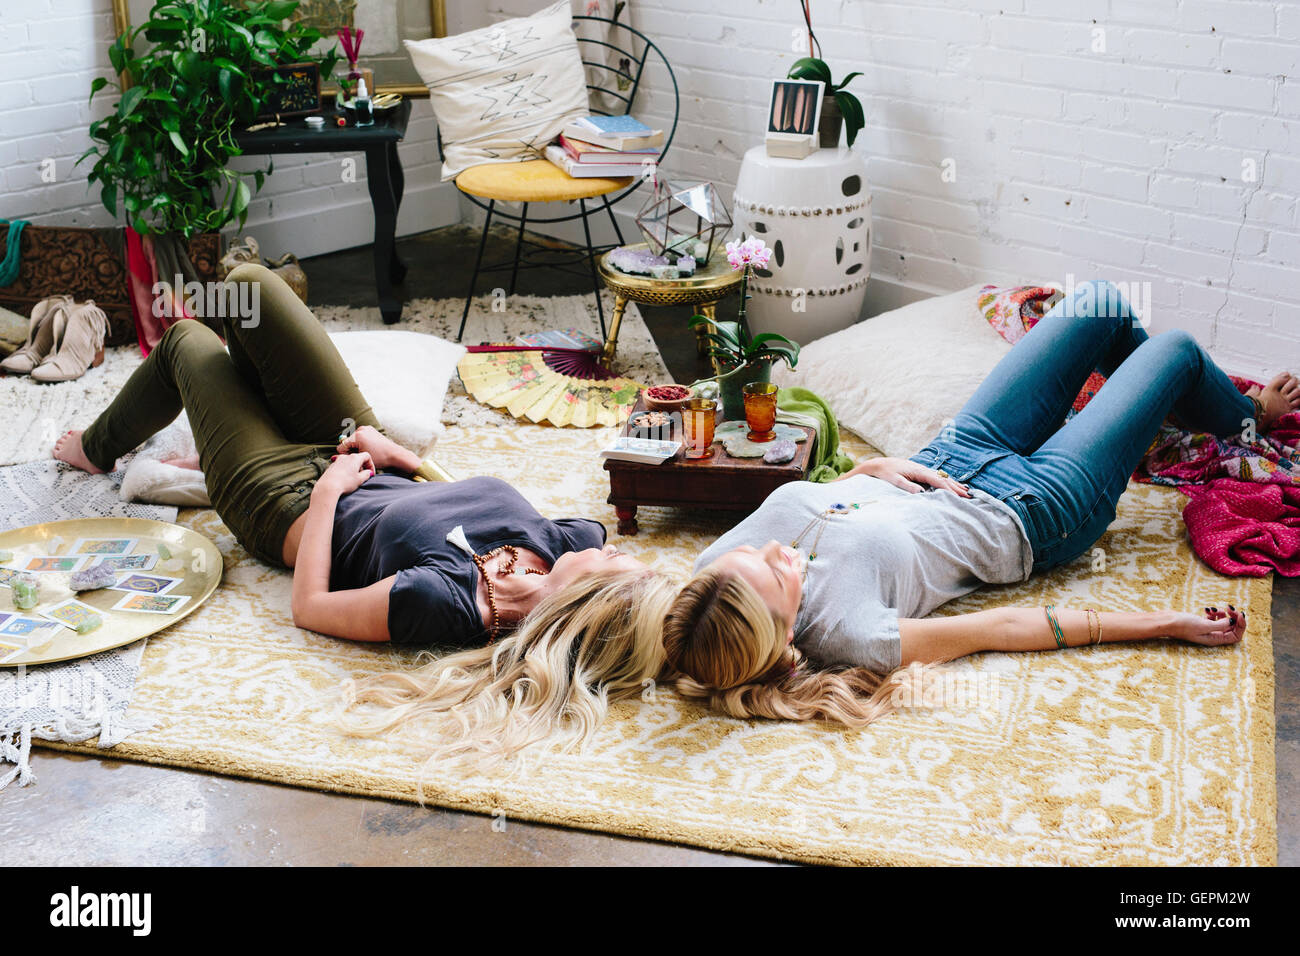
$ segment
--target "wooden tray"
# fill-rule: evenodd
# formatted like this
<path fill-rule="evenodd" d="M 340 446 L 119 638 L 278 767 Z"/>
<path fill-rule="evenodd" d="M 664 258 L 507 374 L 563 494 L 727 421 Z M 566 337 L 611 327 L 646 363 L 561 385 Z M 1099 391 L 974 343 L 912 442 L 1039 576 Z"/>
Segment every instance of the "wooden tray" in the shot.
<path fill-rule="evenodd" d="M 182 567 L 173 570 L 165 569 L 162 557 L 149 572 L 183 579 L 169 593 L 189 596 L 189 600 L 174 614 L 166 615 L 110 610 L 127 592 L 102 590 L 70 594 L 62 586 L 48 596 L 44 580 L 40 604 L 28 611 L 15 611 L 9 587 L 0 585 L 0 613 L 15 613 L 39 619 L 40 612 L 71 596 L 99 610 L 105 622 L 98 628 L 84 635 L 62 626 L 52 641 L 35 651 L 29 651 L 3 661 L 0 667 L 49 663 L 74 659 L 125 645 L 167 628 L 196 610 L 220 584 L 224 562 L 215 545 L 204 536 L 173 524 L 135 518 L 92 518 L 46 523 L 0 532 L 0 549 L 14 552 L 15 557 L 4 566 L 18 568 L 34 555 L 69 556 L 79 538 L 130 538 L 137 542 L 131 553 L 158 556 L 157 544 L 164 544 Z M 66 575 L 61 572 L 37 573 L 37 579 L 48 579 L 50 584 L 66 584 Z M 0 659 L 8 656 L 10 651 L 0 648 Z"/>

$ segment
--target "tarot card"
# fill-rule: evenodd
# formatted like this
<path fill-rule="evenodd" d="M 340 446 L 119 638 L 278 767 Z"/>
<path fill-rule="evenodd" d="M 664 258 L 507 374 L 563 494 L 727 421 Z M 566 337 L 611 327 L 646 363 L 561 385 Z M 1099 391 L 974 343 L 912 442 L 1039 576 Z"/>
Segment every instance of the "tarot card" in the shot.
<path fill-rule="evenodd" d="M 182 595 L 137 593 L 127 594 L 113 606 L 113 610 L 117 610 L 161 614 L 173 614 L 188 601 L 190 597 Z"/>
<path fill-rule="evenodd" d="M 24 647 L 14 649 L 10 651 L 2 644 L 0 645 L 0 660 L 0 664 L 6 664 L 28 653 L 28 648 Z"/>
<path fill-rule="evenodd" d="M 114 590 L 153 594 L 165 594 L 181 583 L 182 579 L 161 575 L 147 574 L 136 572 L 123 574 L 110 589 Z"/>
<path fill-rule="evenodd" d="M 126 538 L 83 538 L 77 540 L 69 552 L 70 555 L 130 555 L 134 550 L 139 540 Z"/>
<path fill-rule="evenodd" d="M 50 556 L 30 556 L 20 570 L 30 572 L 61 572 L 70 573 L 78 570 L 92 558 L 87 555 L 75 555 L 66 557 Z"/>
<path fill-rule="evenodd" d="M 16 569 L 5 567 L 0 567 L 0 586 L 9 587 L 9 581 L 20 572 Z"/>
<path fill-rule="evenodd" d="M 45 617 L 58 622 L 75 631 L 78 625 L 94 617 L 101 616 L 101 612 L 96 608 L 73 599 L 68 599 L 45 611 L 39 612 Z"/>
<path fill-rule="evenodd" d="M 58 626 L 55 622 L 11 614 L 10 619 L 5 621 L 0 627 L 0 639 L 20 638 L 30 644 L 34 635 L 39 635 L 48 631 L 56 631 Z"/>
<path fill-rule="evenodd" d="M 157 561 L 157 556 L 153 554 L 125 554 L 100 557 L 96 562 L 96 565 L 105 565 L 118 572 L 129 571 L 147 571 L 152 569 Z"/>
<path fill-rule="evenodd" d="M 11 612 L 0 612 L 0 629 L 2 629 L 5 623 L 10 619 L 16 616 L 18 616 Z"/>

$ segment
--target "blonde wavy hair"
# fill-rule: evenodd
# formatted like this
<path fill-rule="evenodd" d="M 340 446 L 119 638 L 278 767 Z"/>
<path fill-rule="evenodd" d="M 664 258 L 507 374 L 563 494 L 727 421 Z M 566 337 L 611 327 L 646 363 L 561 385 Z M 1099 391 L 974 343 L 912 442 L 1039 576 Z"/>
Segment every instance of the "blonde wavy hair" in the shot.
<path fill-rule="evenodd" d="M 373 737 L 393 731 L 431 743 L 419 783 L 421 800 L 427 771 L 442 763 L 466 763 L 476 769 L 490 769 L 532 750 L 570 751 L 588 744 L 607 713 L 608 702 L 641 693 L 663 670 L 662 623 L 679 585 L 656 572 L 605 571 L 588 575 L 544 599 L 510 635 L 491 645 L 436 657 L 427 651 L 416 669 L 389 672 L 345 683 L 340 725 L 348 734 Z"/>
<path fill-rule="evenodd" d="M 930 668 L 915 664 L 886 676 L 858 667 L 823 670 L 812 667 L 787 638 L 791 623 L 774 614 L 751 584 L 735 574 L 707 567 L 683 587 L 664 619 L 663 643 L 667 663 L 676 673 L 676 690 L 685 698 L 701 702 L 736 718 L 760 717 L 793 720 L 822 719 L 860 728 L 915 700 L 925 699 L 931 684 Z"/>

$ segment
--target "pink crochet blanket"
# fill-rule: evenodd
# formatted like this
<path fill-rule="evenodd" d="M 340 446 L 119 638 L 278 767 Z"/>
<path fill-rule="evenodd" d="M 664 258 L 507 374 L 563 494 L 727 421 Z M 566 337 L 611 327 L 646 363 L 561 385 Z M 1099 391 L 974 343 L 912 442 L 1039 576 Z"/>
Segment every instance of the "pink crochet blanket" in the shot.
<path fill-rule="evenodd" d="M 1193 549 L 1209 566 L 1223 574 L 1261 576 L 1274 570 L 1285 576 L 1300 576 L 1300 425 L 1300 412 L 1284 415 L 1267 435 L 1238 435 L 1225 439 L 1206 433 L 1189 432 L 1168 421 L 1161 428 L 1132 477 L 1137 481 L 1175 486 L 1190 497 L 1183 514 Z M 1059 293 L 1050 288 L 985 286 L 979 294 L 979 305 L 992 327 L 1013 344 L 1044 315 Z M 1074 404 L 1074 411 L 1081 409 L 1106 380 L 1095 372 Z M 1255 382 L 1233 377 L 1233 383 L 1243 395 Z"/>

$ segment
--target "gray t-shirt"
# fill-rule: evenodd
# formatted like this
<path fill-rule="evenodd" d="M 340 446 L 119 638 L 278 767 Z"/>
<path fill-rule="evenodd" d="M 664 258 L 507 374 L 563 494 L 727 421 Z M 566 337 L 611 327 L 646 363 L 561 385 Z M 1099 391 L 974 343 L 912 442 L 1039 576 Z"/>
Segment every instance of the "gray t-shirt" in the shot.
<path fill-rule="evenodd" d="M 710 546 L 695 563 L 697 571 L 740 544 L 759 547 L 773 539 L 790 546 L 816 516 L 834 505 L 861 504 L 860 509 L 828 516 L 816 546 L 817 558 L 807 565 L 801 607 L 794 626 L 797 646 L 819 664 L 863 666 L 884 675 L 902 664 L 898 618 L 918 618 L 985 583 L 1008 583 L 1027 579 L 1033 567 L 1032 549 L 1017 515 L 1007 505 L 977 489 L 970 500 L 944 490 L 910 493 L 873 476 L 859 475 L 834 483 L 791 482 L 774 491 L 757 510 Z M 818 533 L 815 525 L 798 545 L 806 558 Z"/>

